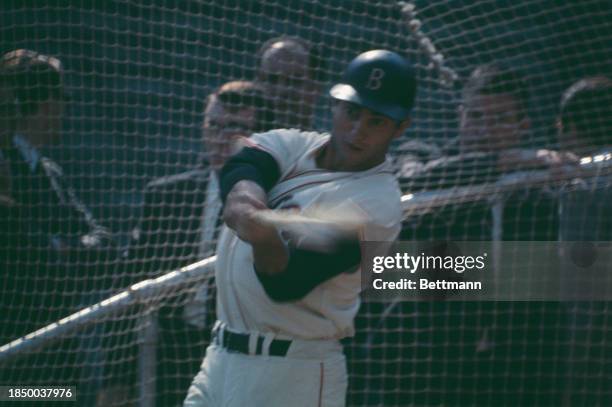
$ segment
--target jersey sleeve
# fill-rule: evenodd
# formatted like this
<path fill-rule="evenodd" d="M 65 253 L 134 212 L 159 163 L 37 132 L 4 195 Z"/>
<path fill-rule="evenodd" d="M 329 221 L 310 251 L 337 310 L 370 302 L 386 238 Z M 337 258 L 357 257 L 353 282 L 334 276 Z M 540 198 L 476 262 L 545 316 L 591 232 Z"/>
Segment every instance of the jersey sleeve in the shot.
<path fill-rule="evenodd" d="M 245 147 L 240 152 L 233 156 L 226 162 L 221 171 L 219 177 L 220 197 L 224 204 L 228 195 L 235 184 L 243 180 L 247 180 L 255 183 L 268 192 L 279 179 L 280 175 L 277 161 L 267 151 L 252 147 Z"/>
<path fill-rule="evenodd" d="M 279 129 L 267 132 L 255 134 L 245 142 L 247 146 L 260 149 L 268 153 L 276 160 L 281 174 L 281 177 L 289 172 L 300 157 L 312 147 L 320 137 L 316 137 L 317 133 L 305 133 L 295 129 Z"/>

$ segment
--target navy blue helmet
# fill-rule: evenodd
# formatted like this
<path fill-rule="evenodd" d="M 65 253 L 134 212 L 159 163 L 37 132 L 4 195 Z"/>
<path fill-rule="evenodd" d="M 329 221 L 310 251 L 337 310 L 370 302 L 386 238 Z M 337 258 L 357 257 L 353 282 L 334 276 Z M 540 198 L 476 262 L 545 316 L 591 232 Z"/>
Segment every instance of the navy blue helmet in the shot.
<path fill-rule="evenodd" d="M 412 67 L 408 61 L 396 53 L 385 50 L 372 50 L 361 54 L 351 61 L 344 74 L 342 81 L 331 88 L 330 94 L 333 98 L 357 104 L 396 120 L 401 121 L 407 118 L 413 106 L 416 93 L 416 77 Z"/>

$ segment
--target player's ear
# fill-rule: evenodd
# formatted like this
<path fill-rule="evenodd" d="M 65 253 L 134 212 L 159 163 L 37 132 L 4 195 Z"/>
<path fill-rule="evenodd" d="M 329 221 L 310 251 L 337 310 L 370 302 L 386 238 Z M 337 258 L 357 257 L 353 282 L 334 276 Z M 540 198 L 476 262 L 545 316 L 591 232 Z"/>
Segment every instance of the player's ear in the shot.
<path fill-rule="evenodd" d="M 411 118 L 407 118 L 400 122 L 396 131 L 393 138 L 398 138 L 402 136 L 411 123 Z"/>

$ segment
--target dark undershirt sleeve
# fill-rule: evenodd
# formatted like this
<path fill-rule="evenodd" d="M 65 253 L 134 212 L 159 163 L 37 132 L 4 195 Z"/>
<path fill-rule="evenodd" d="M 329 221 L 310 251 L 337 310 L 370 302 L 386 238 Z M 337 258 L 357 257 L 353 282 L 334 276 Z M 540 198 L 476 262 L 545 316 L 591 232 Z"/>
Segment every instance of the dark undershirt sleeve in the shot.
<path fill-rule="evenodd" d="M 242 180 L 246 180 L 254 182 L 260 186 L 267 192 L 276 184 L 280 177 L 280 170 L 278 164 L 272 155 L 262 150 L 255 148 L 245 147 L 237 154 L 231 157 L 222 168 L 219 178 L 221 198 L 224 205 L 227 197 L 227 196 L 235 184 Z"/>
<path fill-rule="evenodd" d="M 355 234 L 354 238 L 348 239 L 338 244 L 335 250 L 329 254 L 296 248 L 290 248 L 289 263 L 283 272 L 270 276 L 254 270 L 270 299 L 279 302 L 287 302 L 299 300 L 305 296 L 320 284 L 344 272 L 354 272 L 358 269 L 361 259 L 360 243 L 358 238 Z"/>

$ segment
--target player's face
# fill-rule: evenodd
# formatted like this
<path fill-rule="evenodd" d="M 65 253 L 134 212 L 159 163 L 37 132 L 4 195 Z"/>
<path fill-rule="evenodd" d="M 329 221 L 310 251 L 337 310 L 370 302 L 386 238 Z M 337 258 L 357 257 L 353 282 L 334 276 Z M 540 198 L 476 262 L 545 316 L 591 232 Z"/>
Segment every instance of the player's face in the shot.
<path fill-rule="evenodd" d="M 459 135 L 460 144 L 462 152 L 472 152 L 476 151 L 487 152 L 492 152 L 519 147 L 522 140 L 523 133 L 529 126 L 528 121 L 514 97 L 506 94 L 490 95 L 476 94 L 466 99 L 459 109 L 460 122 Z"/>
<path fill-rule="evenodd" d="M 332 135 L 329 147 L 329 154 L 333 157 L 330 169 L 342 171 L 359 171 L 371 168 L 383 162 L 392 139 L 399 137 L 408 126 L 408 120 L 399 123 L 383 115 L 349 102 L 337 101 L 333 108 L 333 118 Z"/>
<path fill-rule="evenodd" d="M 308 51 L 299 45 L 286 42 L 280 42 L 275 44 L 263 54 L 257 77 L 275 107 L 275 116 L 278 122 L 286 126 L 299 126 L 310 121 L 314 104 L 318 96 L 318 89 L 311 76 Z"/>
<path fill-rule="evenodd" d="M 213 98 L 209 103 L 205 112 L 205 118 L 203 124 L 203 138 L 205 150 L 207 154 L 211 168 L 216 171 L 220 170 L 227 158 L 234 153 L 239 139 L 243 137 L 249 137 L 254 130 L 256 119 L 256 113 L 254 108 L 234 109 L 226 108 L 217 98 Z"/>

